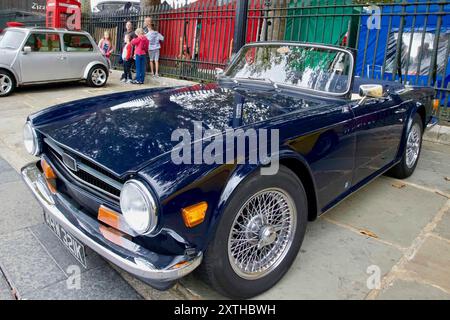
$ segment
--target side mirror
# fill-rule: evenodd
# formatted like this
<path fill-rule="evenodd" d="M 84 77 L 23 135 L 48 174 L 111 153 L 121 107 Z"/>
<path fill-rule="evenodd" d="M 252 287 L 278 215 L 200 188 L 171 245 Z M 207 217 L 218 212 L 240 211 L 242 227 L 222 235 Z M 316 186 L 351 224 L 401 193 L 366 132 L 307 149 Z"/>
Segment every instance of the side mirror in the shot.
<path fill-rule="evenodd" d="M 366 84 L 364 85 L 360 85 L 359 90 L 359 95 L 362 97 L 375 98 L 379 98 L 383 97 L 383 87 L 382 85 L 374 84 Z"/>
<path fill-rule="evenodd" d="M 32 51 L 31 47 L 29 46 L 25 46 L 23 49 L 23 53 L 26 54 L 31 53 Z"/>

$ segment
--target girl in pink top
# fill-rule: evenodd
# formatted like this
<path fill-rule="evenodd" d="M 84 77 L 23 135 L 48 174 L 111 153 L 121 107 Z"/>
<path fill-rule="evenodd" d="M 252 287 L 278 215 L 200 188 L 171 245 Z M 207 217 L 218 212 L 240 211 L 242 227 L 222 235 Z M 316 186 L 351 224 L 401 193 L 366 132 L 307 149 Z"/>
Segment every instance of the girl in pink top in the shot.
<path fill-rule="evenodd" d="M 146 56 L 148 51 L 149 45 L 149 41 L 145 35 L 142 28 L 138 28 L 136 31 L 137 38 L 133 39 L 131 43 L 135 48 L 136 60 L 136 80 L 132 83 L 139 84 L 143 84 L 145 80 L 146 66 Z"/>
<path fill-rule="evenodd" d="M 110 65 L 110 61 L 109 59 L 111 55 L 114 50 L 112 47 L 112 45 L 110 39 L 110 35 L 108 31 L 105 31 L 104 34 L 103 38 L 100 41 L 98 45 L 102 53 L 108 60 L 108 61 Z"/>

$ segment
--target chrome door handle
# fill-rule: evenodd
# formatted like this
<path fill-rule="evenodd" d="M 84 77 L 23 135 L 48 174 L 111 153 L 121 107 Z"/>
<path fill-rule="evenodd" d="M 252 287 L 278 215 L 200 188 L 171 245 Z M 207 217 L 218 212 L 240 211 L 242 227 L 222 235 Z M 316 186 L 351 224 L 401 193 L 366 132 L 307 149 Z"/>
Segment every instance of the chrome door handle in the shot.
<path fill-rule="evenodd" d="M 406 112 L 408 110 L 405 108 L 401 108 L 397 110 L 396 109 L 395 114 L 398 114 Z"/>

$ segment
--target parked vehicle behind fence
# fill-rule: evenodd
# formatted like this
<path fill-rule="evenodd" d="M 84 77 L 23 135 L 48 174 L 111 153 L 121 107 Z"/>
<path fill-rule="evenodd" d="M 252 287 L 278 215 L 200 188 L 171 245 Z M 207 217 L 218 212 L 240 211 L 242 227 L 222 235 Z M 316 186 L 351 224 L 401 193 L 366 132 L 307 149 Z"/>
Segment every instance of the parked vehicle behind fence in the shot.
<path fill-rule="evenodd" d="M 19 86 L 66 81 L 79 81 L 83 80 L 92 87 L 102 87 L 107 83 L 109 72 L 109 66 L 107 60 L 102 55 L 95 42 L 88 33 L 69 31 L 65 29 L 41 28 L 17 28 L 6 28 L 0 35 L 0 97 L 9 95 Z"/>

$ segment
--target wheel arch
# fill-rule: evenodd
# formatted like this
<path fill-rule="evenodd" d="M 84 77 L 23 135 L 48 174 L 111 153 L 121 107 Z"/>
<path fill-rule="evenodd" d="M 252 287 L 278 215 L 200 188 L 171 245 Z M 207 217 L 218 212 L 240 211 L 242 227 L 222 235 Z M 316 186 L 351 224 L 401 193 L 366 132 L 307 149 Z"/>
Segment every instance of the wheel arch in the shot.
<path fill-rule="evenodd" d="M 418 113 L 420 116 L 422 120 L 422 124 L 424 129 L 425 129 L 427 124 L 426 118 L 427 112 L 426 114 L 426 109 L 424 105 L 420 103 L 418 103 L 415 109 L 416 111 L 412 113 L 411 117 L 412 116 L 413 117 L 415 113 Z"/>
<path fill-rule="evenodd" d="M 100 61 L 92 61 L 94 62 L 90 62 L 85 69 L 83 77 L 83 79 L 87 79 L 90 71 L 93 67 L 98 66 L 100 66 L 104 68 L 107 72 L 109 71 L 108 66 L 107 66 L 103 63 Z"/>
<path fill-rule="evenodd" d="M 405 147 L 407 139 L 407 134 L 411 126 L 415 115 L 418 113 L 422 121 L 423 129 L 422 135 L 425 131 L 425 130 L 427 122 L 427 114 L 425 106 L 422 103 L 418 102 L 411 102 L 412 105 L 406 118 L 401 140 L 396 158 L 397 162 L 398 161 L 402 158 L 402 151 Z"/>
<path fill-rule="evenodd" d="M 310 167 L 305 159 L 298 154 L 292 151 L 280 152 L 279 159 L 279 164 L 286 167 L 295 173 L 304 186 L 308 201 L 308 220 L 312 221 L 316 219 L 318 215 L 318 201 L 315 182 Z M 226 206 L 236 190 L 245 180 L 254 174 L 262 167 L 257 165 L 245 165 L 238 166 L 230 176 L 222 192 L 216 208 L 215 217 L 216 223 L 212 223 L 217 225 Z"/>
<path fill-rule="evenodd" d="M 19 79 L 17 75 L 16 75 L 14 71 L 8 68 L 3 66 L 4 65 L 0 65 L 0 69 L 1 71 L 5 71 L 12 75 L 14 79 L 13 79 L 15 82 L 16 87 L 17 87 L 19 83 Z"/>
<path fill-rule="evenodd" d="M 304 186 L 307 197 L 308 203 L 308 220 L 313 221 L 317 218 L 318 214 L 318 202 L 316 188 L 312 173 L 308 165 L 304 162 L 294 157 L 288 157 L 280 159 L 280 164 L 288 168 L 295 173 Z"/>

